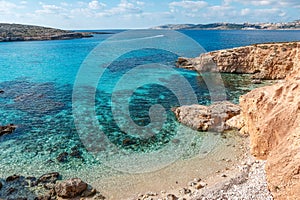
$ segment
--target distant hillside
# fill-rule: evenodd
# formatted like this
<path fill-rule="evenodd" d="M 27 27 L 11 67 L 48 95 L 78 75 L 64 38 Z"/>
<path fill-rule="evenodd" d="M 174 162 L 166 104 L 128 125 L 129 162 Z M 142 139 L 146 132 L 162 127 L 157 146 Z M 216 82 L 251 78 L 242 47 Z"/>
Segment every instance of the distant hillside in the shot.
<path fill-rule="evenodd" d="M 24 41 L 45 40 L 62 40 L 80 38 L 88 37 L 92 37 L 93 36 L 89 33 L 85 33 L 69 31 L 57 29 L 38 26 L 27 25 L 15 24 L 0 23 L 0 42 L 19 41 Z"/>
<path fill-rule="evenodd" d="M 283 30 L 281 29 L 288 30 L 300 30 L 300 20 L 295 20 L 297 21 L 282 23 L 259 23 L 255 24 L 245 23 L 241 24 L 231 23 L 221 23 L 201 24 L 171 24 L 154 27 L 151 29 L 158 29 L 179 30 L 229 30 Z"/>

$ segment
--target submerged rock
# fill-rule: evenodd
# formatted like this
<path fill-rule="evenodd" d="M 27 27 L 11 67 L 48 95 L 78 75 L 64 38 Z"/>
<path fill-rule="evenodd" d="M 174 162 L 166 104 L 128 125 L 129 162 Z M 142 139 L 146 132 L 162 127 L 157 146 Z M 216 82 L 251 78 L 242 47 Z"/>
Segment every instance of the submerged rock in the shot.
<path fill-rule="evenodd" d="M 80 195 L 87 189 L 88 185 L 80 179 L 78 178 L 71 178 L 73 179 L 66 180 L 57 184 L 55 187 L 55 190 L 57 194 L 59 197 L 68 198 L 72 198 Z"/>
<path fill-rule="evenodd" d="M 4 135 L 5 134 L 10 134 L 14 132 L 17 127 L 17 126 L 13 124 L 11 124 L 4 126 L 0 126 L 0 136 Z"/>
<path fill-rule="evenodd" d="M 14 175 L 10 176 L 6 178 L 6 182 L 9 182 L 17 180 L 22 176 L 19 175 Z"/>
<path fill-rule="evenodd" d="M 59 175 L 60 176 L 58 172 L 51 172 L 53 173 L 49 173 L 42 175 L 39 179 L 38 177 L 37 183 L 43 183 L 41 184 L 52 183 L 57 183 L 55 182 L 59 179 Z"/>
<path fill-rule="evenodd" d="M 82 154 L 82 153 L 77 146 L 73 147 L 72 146 L 70 156 L 73 157 L 80 159 L 83 159 Z"/>
<path fill-rule="evenodd" d="M 226 121 L 235 116 L 240 114 L 240 108 L 238 105 L 231 103 L 227 101 L 223 101 L 221 102 L 217 102 L 209 106 L 197 105 L 183 106 L 172 109 L 179 122 L 196 130 L 202 131 L 206 131 L 211 130 L 222 132 L 223 131 L 232 128 L 226 124 Z"/>
<path fill-rule="evenodd" d="M 64 153 L 60 153 L 57 158 L 56 158 L 58 162 L 66 162 L 68 158 L 68 155 L 70 155 L 66 152 L 62 152 Z"/>
<path fill-rule="evenodd" d="M 64 108 L 65 104 L 62 102 L 57 101 L 54 97 L 57 90 L 53 83 L 34 83 L 22 80 L 18 81 L 14 81 L 2 82 L 0 86 L 6 92 L 1 94 L 1 98 L 9 99 L 13 102 L 5 105 L 6 108 L 15 109 L 38 115 L 44 114 L 55 113 L 59 111 Z"/>

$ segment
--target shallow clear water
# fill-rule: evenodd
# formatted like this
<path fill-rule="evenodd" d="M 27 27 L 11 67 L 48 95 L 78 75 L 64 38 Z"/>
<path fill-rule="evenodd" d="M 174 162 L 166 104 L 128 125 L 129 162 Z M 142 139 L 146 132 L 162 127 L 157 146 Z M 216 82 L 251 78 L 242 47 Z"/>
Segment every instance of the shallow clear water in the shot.
<path fill-rule="evenodd" d="M 125 132 L 122 127 L 126 127 L 127 123 L 122 116 L 123 109 L 118 110 L 121 114 L 114 116 L 111 97 L 113 92 L 115 98 L 123 102 L 130 88 L 130 84 L 122 84 L 116 89 L 115 87 L 122 77 L 137 66 L 152 63 L 161 63 L 178 73 L 186 79 L 196 95 L 198 104 L 210 104 L 210 95 L 204 80 L 205 74 L 201 76 L 195 72 L 173 68 L 178 55 L 163 50 L 149 49 L 143 49 L 130 52 L 120 57 L 108 66 L 100 80 L 95 95 L 95 115 L 101 131 L 105 134 L 105 138 L 94 137 L 94 130 L 91 126 L 91 119 L 86 113 L 91 112 L 82 107 L 82 119 L 85 125 L 84 130 L 85 143 L 75 127 L 72 108 L 72 98 L 74 82 L 81 64 L 93 49 L 111 35 L 97 35 L 93 38 L 63 41 L 49 41 L 0 43 L 0 89 L 5 90 L 0 96 L 0 125 L 12 123 L 19 127 L 13 134 L 2 136 L 0 140 L 0 177 L 5 177 L 14 173 L 19 173 L 31 175 L 40 174 L 51 171 L 61 171 L 66 177 L 85 174 L 87 180 L 93 180 L 94 175 L 87 172 L 95 167 L 101 167 L 97 177 L 108 177 L 121 171 L 133 172 L 123 162 L 131 162 L 135 171 L 145 167 L 141 162 L 122 160 L 127 155 L 134 155 L 137 160 L 144 160 L 150 171 L 156 169 L 151 159 L 147 160 L 150 155 L 162 161 L 176 155 L 181 159 L 190 158 L 199 154 L 204 156 L 215 145 L 211 143 L 209 134 L 196 132 L 181 126 L 177 123 L 170 108 L 180 105 L 178 98 L 166 87 L 156 84 L 140 85 L 128 99 L 130 119 L 141 128 L 150 124 L 152 120 L 148 110 L 154 105 L 162 105 L 165 110 L 165 123 L 156 130 L 154 127 L 152 136 L 140 137 L 144 132 L 137 134 L 133 126 L 128 126 Z M 300 40 L 300 31 L 181 31 L 200 43 L 207 51 L 246 45 L 260 42 L 289 41 Z M 234 102 L 238 102 L 238 97 L 254 88 L 248 76 L 223 74 L 222 76 L 228 99 Z M 156 71 L 159 82 L 175 86 L 182 92 L 182 96 L 189 98 L 184 89 L 177 81 L 175 74 L 168 74 L 163 71 Z M 149 69 L 136 73 L 133 80 L 143 81 L 147 75 L 147 70 L 151 70 L 152 76 L 155 69 Z M 85 87 L 84 91 L 94 90 L 95 88 Z M 168 158 L 159 158 L 163 154 Z M 82 93 L 75 93 L 80 98 Z M 162 166 L 169 164 L 162 162 Z"/>

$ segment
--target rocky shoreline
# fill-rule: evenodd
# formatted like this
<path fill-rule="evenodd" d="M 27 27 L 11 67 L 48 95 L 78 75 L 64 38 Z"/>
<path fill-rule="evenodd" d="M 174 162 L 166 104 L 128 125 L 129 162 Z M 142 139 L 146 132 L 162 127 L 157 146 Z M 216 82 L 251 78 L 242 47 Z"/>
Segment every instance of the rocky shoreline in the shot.
<path fill-rule="evenodd" d="M 9 176 L 4 180 L 0 180 L 0 200 L 2 196 L 3 197 L 8 200 L 43 200 L 66 199 L 74 199 L 79 198 L 83 200 L 86 199 L 103 200 L 106 198 L 91 186 L 86 183 L 79 178 L 75 178 L 64 180 L 61 179 L 61 175 L 57 172 L 51 172 L 43 175 L 39 177 L 15 175 Z"/>
<path fill-rule="evenodd" d="M 296 20 L 292 22 L 272 23 L 227 23 L 223 22 L 221 23 L 201 24 L 170 24 L 159 26 L 153 27 L 152 29 L 174 30 L 300 30 L 300 20 Z"/>
<path fill-rule="evenodd" d="M 273 198 L 268 189 L 266 181 L 266 176 L 264 168 L 265 166 L 265 161 L 258 161 L 250 156 L 243 161 L 240 165 L 236 166 L 231 170 L 227 170 L 226 173 L 222 173 L 216 172 L 216 176 L 220 176 L 219 180 L 210 180 L 211 177 L 205 180 L 199 178 L 195 178 L 187 183 L 186 187 L 180 188 L 179 189 L 166 192 L 167 191 L 162 191 L 158 193 L 149 192 L 145 194 L 141 194 L 136 198 L 131 198 L 137 200 L 197 200 L 201 199 L 205 200 L 214 199 L 251 199 L 272 200 Z"/>
<path fill-rule="evenodd" d="M 239 130 L 241 134 L 250 135 L 250 153 L 257 159 L 266 160 L 266 171 L 268 188 L 271 192 L 274 199 L 298 199 L 300 195 L 300 165 L 299 161 L 300 155 L 300 114 L 299 110 L 300 100 L 300 50 L 300 42 L 289 42 L 283 43 L 260 44 L 237 48 L 211 52 L 203 54 L 196 58 L 180 58 L 177 63 L 178 67 L 194 70 L 201 72 L 205 71 L 231 73 L 241 73 L 253 74 L 253 78 L 257 79 L 282 80 L 275 84 L 255 89 L 248 93 L 240 97 L 241 114 L 234 117 L 229 124 Z M 204 121 L 194 119 L 184 123 L 192 127 L 202 126 Z M 198 105 L 189 107 L 192 113 L 199 109 Z M 180 115 L 177 114 L 178 120 L 181 120 Z M 199 122 L 203 123 L 201 124 L 194 124 Z M 199 114 L 197 117 L 202 118 Z"/>
<path fill-rule="evenodd" d="M 235 105 L 228 102 L 219 102 L 210 106 L 193 105 L 180 107 L 173 110 L 179 121 L 188 126 L 201 131 L 214 130 L 222 133 L 226 139 L 229 129 L 233 128 L 239 131 L 240 136 L 250 140 L 244 157 L 237 161 L 237 165 L 232 164 L 232 168 L 226 168 L 222 171 L 218 171 L 211 177 L 198 177 L 185 184 L 187 186 L 168 191 L 161 191 L 161 193 L 150 192 L 136 196 L 130 199 L 163 199 L 167 200 L 204 199 L 298 199 L 300 195 L 300 150 L 300 114 L 299 110 L 300 100 L 300 42 L 291 42 L 287 43 L 261 44 L 219 51 L 203 54 L 196 58 L 180 58 L 176 66 L 199 71 L 207 71 L 233 73 L 251 73 L 255 79 L 279 79 L 278 83 L 256 89 L 240 97 L 240 105 Z M 4 196 L 13 199 L 59 199 L 63 198 L 72 199 L 105 199 L 103 195 L 78 178 L 62 180 L 59 173 L 53 173 L 45 174 L 38 178 L 34 177 L 25 177 L 18 175 L 9 176 L 4 180 L 0 180 L 0 197 Z M 15 129 L 14 125 L 0 126 L 1 134 L 11 134 Z"/>
<path fill-rule="evenodd" d="M 16 24 L 12 24 L 0 23 L 0 42 L 4 42 L 25 41 L 32 41 L 53 40 L 61 40 L 76 39 L 83 38 L 92 37 L 94 36 L 90 33 L 80 32 L 69 31 L 51 28 L 38 26 L 26 25 Z"/>
<path fill-rule="evenodd" d="M 299 54 L 298 49 L 300 42 L 284 42 L 280 43 L 274 43 L 258 44 L 247 46 L 210 52 L 202 54 L 198 57 L 194 58 L 179 58 L 176 64 L 177 67 L 193 70 L 200 72 L 217 72 L 224 73 L 247 74 L 252 74 L 253 79 L 273 80 L 286 78 L 297 66 L 298 62 L 296 54 Z"/>

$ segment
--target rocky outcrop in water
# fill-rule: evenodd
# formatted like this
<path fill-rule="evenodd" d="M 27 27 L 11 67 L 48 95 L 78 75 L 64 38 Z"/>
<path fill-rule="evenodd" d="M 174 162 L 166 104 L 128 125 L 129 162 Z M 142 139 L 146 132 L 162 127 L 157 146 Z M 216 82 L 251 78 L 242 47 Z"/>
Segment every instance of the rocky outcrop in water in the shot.
<path fill-rule="evenodd" d="M 17 125 L 11 124 L 4 126 L 0 126 L 0 136 L 4 135 L 5 134 L 10 134 L 14 132 L 17 127 L 15 126 Z"/>
<path fill-rule="evenodd" d="M 248 46 L 230 49 L 215 51 L 203 54 L 195 58 L 179 58 L 177 62 L 177 67 L 195 70 L 200 72 L 207 71 L 215 71 L 227 73 L 240 73 L 253 74 L 253 77 L 257 79 L 282 79 L 289 75 L 297 65 L 298 61 L 296 55 L 300 53 L 298 47 L 300 42 L 287 42 L 285 43 L 277 43 L 259 44 Z"/>
<path fill-rule="evenodd" d="M 20 199 L 29 200 L 29 199 L 39 200 L 62 199 L 60 198 L 69 199 L 75 198 L 78 199 L 98 199 L 96 200 L 106 199 L 97 190 L 80 179 L 78 178 L 74 178 L 66 180 L 60 180 L 61 178 L 60 173 L 55 172 L 45 174 L 38 178 L 34 177 L 27 177 L 19 175 L 13 175 L 8 177 L 4 180 L 0 178 L 0 199 Z"/>
<path fill-rule="evenodd" d="M 47 40 L 58 40 L 75 39 L 79 38 L 92 37 L 91 33 L 86 33 L 69 31 L 57 29 L 45 27 L 28 25 L 0 23 L 0 42 L 21 41 Z"/>
<path fill-rule="evenodd" d="M 217 102 L 209 106 L 197 105 L 183 106 L 175 108 L 173 110 L 179 122 L 196 130 L 203 131 L 213 130 L 220 132 L 231 128 L 226 123 L 229 119 L 239 114 L 240 112 L 240 107 L 234 104 L 227 101 L 222 102 Z"/>

